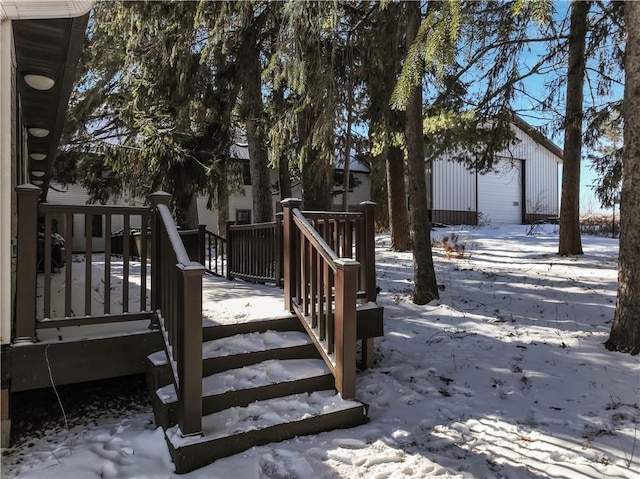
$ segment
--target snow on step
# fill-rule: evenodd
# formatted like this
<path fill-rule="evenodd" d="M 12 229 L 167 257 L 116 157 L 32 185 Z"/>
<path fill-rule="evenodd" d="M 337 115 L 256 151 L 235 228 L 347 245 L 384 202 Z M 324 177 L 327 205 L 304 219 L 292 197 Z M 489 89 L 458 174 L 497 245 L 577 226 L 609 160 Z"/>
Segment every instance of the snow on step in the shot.
<path fill-rule="evenodd" d="M 285 382 L 289 382 L 326 375 L 331 373 L 322 359 L 292 359 L 290 360 L 270 360 L 236 369 L 214 374 L 203 378 L 203 396 L 210 396 L 232 391 L 255 388 Z M 165 403 L 177 401 L 176 392 L 172 383 L 157 390 L 158 397 Z"/>
<path fill-rule="evenodd" d="M 285 397 L 255 402 L 245 407 L 235 407 L 203 417 L 202 422 L 203 437 L 183 437 L 177 425 L 167 429 L 166 435 L 176 449 L 187 445 L 230 436 L 251 431 L 302 420 L 355 407 L 363 407 L 360 402 L 349 400 L 343 400 L 340 395 L 332 391 L 320 391 L 318 392 L 297 394 Z"/>
<path fill-rule="evenodd" d="M 167 364 L 167 358 L 166 354 L 164 350 L 160 350 L 149 355 L 148 358 L 154 366 L 161 366 Z"/>
<path fill-rule="evenodd" d="M 278 332 L 269 330 L 263 333 L 254 332 L 254 333 L 241 334 L 205 342 L 203 345 L 203 357 L 206 359 L 246 353 L 266 351 L 272 349 L 292 347 L 311 344 L 311 340 L 306 333 L 295 331 Z"/>

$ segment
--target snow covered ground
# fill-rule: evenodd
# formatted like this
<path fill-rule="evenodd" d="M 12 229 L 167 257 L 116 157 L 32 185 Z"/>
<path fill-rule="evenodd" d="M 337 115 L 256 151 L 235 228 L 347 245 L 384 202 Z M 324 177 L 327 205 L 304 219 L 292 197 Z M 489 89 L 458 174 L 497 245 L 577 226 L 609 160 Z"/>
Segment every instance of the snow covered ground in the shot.
<path fill-rule="evenodd" d="M 419 478 L 442 477 L 479 478 L 639 478 L 640 474 L 640 358 L 606 351 L 602 345 L 607 338 L 614 312 L 617 277 L 617 240 L 584 236 L 584 256 L 563 259 L 555 255 L 558 237 L 554 226 L 545 226 L 529 237 L 525 226 L 457 229 L 458 240 L 451 242 L 451 230 L 436 230 L 433 238 L 448 236 L 449 252 L 438 246 L 434 251 L 441 298 L 423 307 L 411 304 L 412 274 L 411 254 L 388 252 L 389 236 L 377 236 L 377 275 L 380 288 L 379 303 L 385 307 L 385 337 L 377 339 L 375 367 L 358 375 L 358 398 L 370 405 L 370 423 L 353 429 L 334 431 L 254 448 L 180 477 L 186 478 L 256 478 Z M 7 478 L 166 478 L 175 476 L 161 429 L 155 428 L 149 405 L 103 412 L 85 424 L 73 420 L 70 432 L 57 427 L 25 439 L 2 455 L 2 475 Z M 265 288 L 248 300 L 242 295 L 219 306 L 214 317 L 243 318 L 249 310 L 277 304 Z"/>

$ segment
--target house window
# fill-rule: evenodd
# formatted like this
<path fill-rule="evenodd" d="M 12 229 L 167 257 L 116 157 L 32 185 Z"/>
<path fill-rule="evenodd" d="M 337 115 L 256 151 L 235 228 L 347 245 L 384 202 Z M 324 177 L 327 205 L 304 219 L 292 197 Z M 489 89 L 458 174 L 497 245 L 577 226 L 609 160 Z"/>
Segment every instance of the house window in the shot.
<path fill-rule="evenodd" d="M 92 237 L 101 237 L 103 236 L 103 232 L 102 215 L 91 215 L 92 221 L 91 223 Z"/>
<path fill-rule="evenodd" d="M 251 178 L 250 165 L 249 161 L 245 161 L 243 164 L 243 183 L 246 187 L 251 185 Z"/>
<path fill-rule="evenodd" d="M 236 210 L 236 224 L 250 224 L 251 222 L 251 210 Z"/>

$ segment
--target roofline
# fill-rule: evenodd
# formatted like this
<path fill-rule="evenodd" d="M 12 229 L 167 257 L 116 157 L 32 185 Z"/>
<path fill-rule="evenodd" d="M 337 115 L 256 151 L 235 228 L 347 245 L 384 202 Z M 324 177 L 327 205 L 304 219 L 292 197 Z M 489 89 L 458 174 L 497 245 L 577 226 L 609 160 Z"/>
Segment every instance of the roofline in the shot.
<path fill-rule="evenodd" d="M 538 130 L 521 117 L 515 114 L 514 114 L 512 123 L 527 134 L 536 142 L 556 156 L 563 162 L 564 157 L 564 153 L 562 149 L 550 140 Z"/>
<path fill-rule="evenodd" d="M 79 17 L 85 15 L 93 8 L 95 0 L 3 0 L 0 3 L 0 20 L 24 20 L 39 19 L 70 18 Z"/>

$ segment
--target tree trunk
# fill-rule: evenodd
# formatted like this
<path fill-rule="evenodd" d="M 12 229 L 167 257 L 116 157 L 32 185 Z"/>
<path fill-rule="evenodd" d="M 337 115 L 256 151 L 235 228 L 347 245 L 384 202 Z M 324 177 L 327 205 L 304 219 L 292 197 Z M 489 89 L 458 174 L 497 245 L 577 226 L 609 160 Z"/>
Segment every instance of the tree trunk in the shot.
<path fill-rule="evenodd" d="M 371 192 L 371 199 L 377 205 L 374 211 L 375 225 L 376 229 L 385 231 L 389 229 L 389 216 L 386 173 L 386 160 L 382 154 L 372 159 L 370 166 Z"/>
<path fill-rule="evenodd" d="M 227 222 L 229 219 L 229 189 L 227 180 L 229 172 L 227 170 L 226 165 L 224 162 L 221 166 L 223 174 L 222 174 L 217 186 L 217 198 L 218 228 L 218 234 L 227 239 Z"/>
<path fill-rule="evenodd" d="M 279 172 L 279 179 L 280 199 L 283 200 L 292 197 L 291 180 L 289 166 L 289 160 L 286 154 L 285 154 L 280 157 L 278 164 Z"/>
<path fill-rule="evenodd" d="M 197 229 L 199 225 L 199 219 L 197 203 L 197 194 L 192 194 L 187 207 L 186 216 L 186 225 L 187 229 Z"/>
<path fill-rule="evenodd" d="M 301 172 L 303 209 L 307 210 L 324 211 L 332 211 L 331 197 L 329 193 L 332 186 L 332 176 L 333 171 L 331 165 L 327 162 L 322 162 L 318 151 L 313 148 L 309 148 L 303 160 L 303 167 Z"/>
<path fill-rule="evenodd" d="M 350 69 L 348 71 L 349 79 L 346 93 L 347 97 L 347 106 L 346 110 L 347 120 L 344 159 L 343 180 L 342 211 L 348 211 L 348 201 L 350 181 L 350 170 L 351 148 L 352 113 L 354 100 L 353 83 L 353 74 Z M 350 47 L 350 34 L 347 35 L 346 47 L 348 51 Z"/>
<path fill-rule="evenodd" d="M 309 106 L 304 111 L 300 112 L 298 118 L 298 128 L 299 140 L 303 145 L 302 149 L 301 170 L 301 178 L 303 207 L 305 210 L 326 211 L 330 211 L 332 203 L 330 194 L 333 183 L 333 166 L 327 161 L 322 161 L 319 151 L 311 145 L 312 129 L 314 114 Z"/>
<path fill-rule="evenodd" d="M 404 157 L 403 151 L 400 147 L 391 145 L 386 148 L 387 185 L 387 189 L 391 236 L 391 249 L 395 251 L 405 251 L 411 249 L 411 239 L 406 198 L 405 180 Z"/>
<path fill-rule="evenodd" d="M 246 129 L 250 162 L 250 168 L 253 214 L 254 222 L 259 223 L 273 221 L 273 215 L 271 185 L 268 164 L 268 155 L 265 143 L 264 127 L 263 123 L 264 111 L 262 96 L 261 68 L 257 43 L 256 39 L 250 38 L 251 44 L 248 50 L 247 67 L 247 73 L 244 77 L 245 81 L 244 102 L 246 102 L 244 110 L 247 114 L 246 123 Z"/>
<path fill-rule="evenodd" d="M 615 315 L 609 339 L 605 344 L 606 349 L 633 354 L 640 354 L 640 213 L 640 138 L 640 3 L 628 1 L 625 5 L 625 12 L 627 32 L 627 42 L 625 62 L 624 121 L 624 142 L 622 164 L 622 182 L 620 208 L 620 232 L 619 255 L 618 294 Z"/>
<path fill-rule="evenodd" d="M 571 19 L 569 39 L 569 50 L 567 80 L 563 169 L 562 178 L 562 189 L 559 240 L 559 255 L 566 255 L 583 254 L 581 240 L 579 211 L 580 169 L 582 146 L 583 94 L 585 70 L 585 43 L 587 31 L 587 17 L 591 2 L 574 0 L 571 5 Z"/>
<path fill-rule="evenodd" d="M 422 125 L 422 93 L 421 84 L 413 87 L 407 106 L 407 120 L 406 129 L 408 156 L 409 190 L 412 203 L 411 212 L 413 244 L 414 280 L 413 303 L 420 305 L 425 304 L 439 297 L 432 255 L 430 235 L 430 223 L 428 218 Z M 420 23 L 421 14 L 420 2 L 406 1 L 408 18 L 407 31 L 407 43 L 408 49 L 416 36 Z"/>

